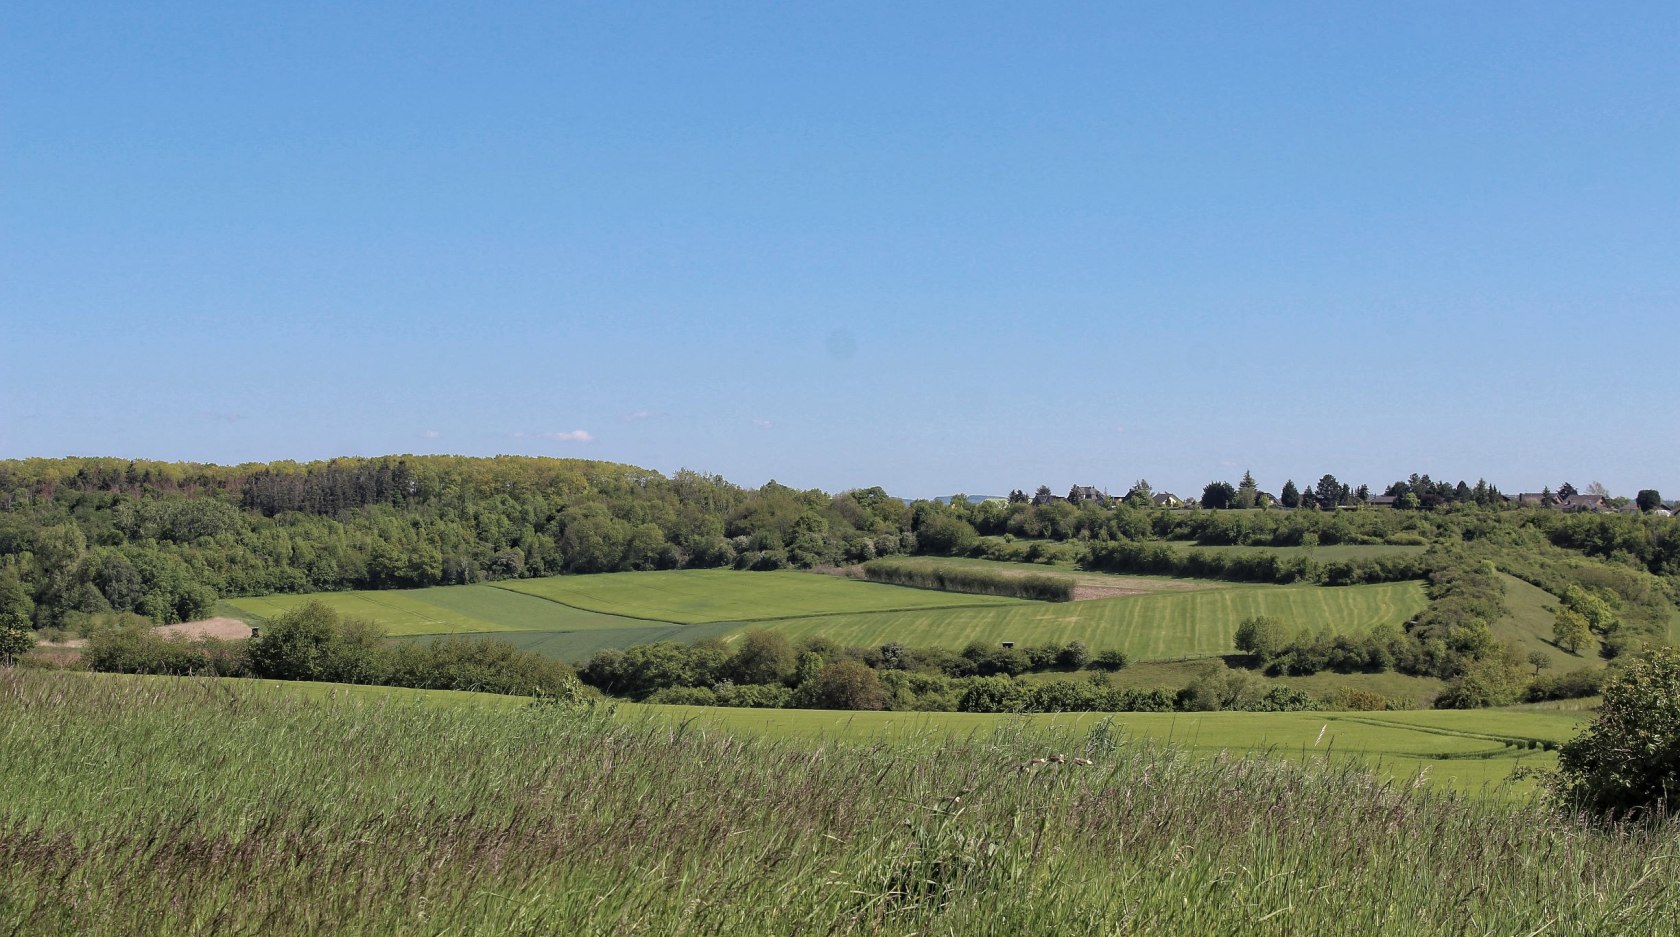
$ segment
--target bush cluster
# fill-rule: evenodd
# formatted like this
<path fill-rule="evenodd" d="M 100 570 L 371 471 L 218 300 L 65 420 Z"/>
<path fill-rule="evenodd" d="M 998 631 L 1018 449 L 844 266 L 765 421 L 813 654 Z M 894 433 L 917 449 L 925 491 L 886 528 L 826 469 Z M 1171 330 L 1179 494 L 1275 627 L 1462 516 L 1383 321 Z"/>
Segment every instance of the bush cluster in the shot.
<path fill-rule="evenodd" d="M 1429 568 L 1422 554 L 1388 555 L 1356 560 L 1322 561 L 1308 555 L 1285 555 L 1255 551 L 1214 552 L 1181 549 L 1158 541 L 1119 541 L 1092 544 L 1083 566 L 1094 571 L 1161 575 L 1277 584 L 1312 583 L 1327 585 L 1349 585 L 1400 581 L 1421 578 Z"/>
<path fill-rule="evenodd" d="M 745 634 L 734 651 L 715 639 L 690 646 L 666 642 L 598 652 L 578 672 L 584 682 L 610 694 L 652 703 L 765 708 L 868 709 L 994 713 L 1239 710 L 1276 711 L 1322 708 L 1323 703 L 1306 694 L 1280 687 L 1251 672 L 1212 666 L 1180 690 L 1115 688 L 1102 673 L 1126 666 L 1125 654 L 1110 650 L 1092 657 L 1080 643 L 1007 649 L 976 641 L 961 652 L 889 644 L 874 648 L 845 648 L 820 637 L 794 644 L 773 631 Z M 1016 678 L 1032 672 L 1074 671 L 1087 668 L 1087 678 L 1037 681 Z M 1379 697 L 1356 708 L 1385 708 L 1386 702 Z"/>
<path fill-rule="evenodd" d="M 864 564 L 860 567 L 862 577 L 870 581 L 944 591 L 1020 598 L 1044 601 L 1065 602 L 1073 599 L 1074 580 L 1067 577 L 1037 574 L 1017 575 L 965 567 L 929 567 L 907 563 L 901 560 L 879 559 Z"/>
<path fill-rule="evenodd" d="M 102 631 L 91 638 L 86 657 L 89 669 L 106 672 L 173 675 L 248 676 L 273 679 L 456 690 L 566 698 L 578 695 L 576 675 L 568 665 L 534 653 L 519 650 L 504 641 L 450 636 L 427 642 L 390 642 L 381 629 L 369 622 L 344 618 L 323 603 L 311 602 L 266 622 L 257 638 L 236 641 L 167 639 L 146 628 L 130 627 Z"/>

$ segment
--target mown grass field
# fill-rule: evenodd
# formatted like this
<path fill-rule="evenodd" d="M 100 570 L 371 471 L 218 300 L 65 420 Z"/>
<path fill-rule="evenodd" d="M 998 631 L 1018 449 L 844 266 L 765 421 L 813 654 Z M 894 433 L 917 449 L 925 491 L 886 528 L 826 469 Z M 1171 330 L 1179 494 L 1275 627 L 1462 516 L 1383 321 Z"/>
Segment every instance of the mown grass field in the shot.
<path fill-rule="evenodd" d="M 1232 653 L 1235 629 L 1242 619 L 1256 615 L 1272 615 L 1297 628 L 1358 633 L 1380 623 L 1401 624 L 1421 611 L 1426 603 L 1420 583 L 1405 582 L 1345 587 L 1236 585 L 1215 590 L 1132 596 L 1071 603 L 1022 603 L 1007 607 L 830 616 L 775 621 L 764 625 L 795 638 L 822 635 L 848 645 L 875 646 L 888 641 L 959 648 L 972 641 L 1014 641 L 1022 645 L 1079 640 L 1095 651 L 1118 647 L 1138 660 L 1202 657 Z"/>
<path fill-rule="evenodd" d="M 496 635 L 523 647 L 568 660 L 581 660 L 600 649 L 661 640 L 693 641 L 711 637 L 729 638 L 756 627 L 779 631 L 793 638 L 824 636 L 845 644 L 868 646 L 890 642 L 960 648 L 972 641 L 1034 643 L 1081 641 L 1094 651 L 1117 647 L 1140 661 L 1230 654 L 1236 624 L 1251 615 L 1272 615 L 1304 630 L 1361 631 L 1375 624 L 1404 622 L 1424 607 L 1421 585 L 1412 583 L 1338 587 L 1207 584 L 1208 588 L 1182 588 L 1178 579 L 1087 574 L 1101 580 L 1135 584 L 1149 594 L 1067 603 L 1049 603 L 923 590 L 799 572 L 745 573 L 721 569 L 562 577 L 426 589 L 273 596 L 224 600 L 219 610 L 254 623 L 313 599 L 323 601 L 346 615 L 373 619 L 400 637 L 452 634 Z"/>
<path fill-rule="evenodd" d="M 729 570 L 684 570 L 575 576 L 417 589 L 288 594 L 222 600 L 218 612 L 257 622 L 313 600 L 323 602 L 346 615 L 382 623 L 394 636 L 515 632 L 557 632 L 665 629 L 685 625 L 743 622 L 818 615 L 1025 604 L 1023 600 L 938 592 L 797 572 L 742 573 Z"/>
<path fill-rule="evenodd" d="M 463 694 L 0 670 L 0 934 L 155 934 L 1070 934 L 1389 935 L 1488 934 L 1646 935 L 1680 933 L 1680 866 L 1673 825 L 1606 831 L 1549 811 L 1514 787 L 1479 784 L 1510 766 L 1510 741 L 1563 736 L 1574 718 L 1550 712 L 1007 717 L 728 711 L 628 707 L 591 713 Z M 1032 763 L 1059 753 L 1089 759 L 1089 766 Z M 1441 718 L 1492 717 L 1465 729 Z"/>
<path fill-rule="evenodd" d="M 404 590 L 388 590 L 276 595 L 227 599 L 219 603 L 218 612 L 254 622 L 291 610 L 308 601 L 320 601 L 348 617 L 372 620 L 382 625 L 394 636 L 531 631 L 609 630 L 645 627 L 647 622 L 565 606 L 485 584 Z"/>
<path fill-rule="evenodd" d="M 679 570 L 513 580 L 497 584 L 502 588 L 601 613 L 684 624 L 703 624 L 730 621 L 757 621 L 831 614 L 849 614 L 960 607 L 1012 606 L 1026 604 L 1024 600 L 923 590 L 792 571 L 744 573 L 727 570 Z"/>

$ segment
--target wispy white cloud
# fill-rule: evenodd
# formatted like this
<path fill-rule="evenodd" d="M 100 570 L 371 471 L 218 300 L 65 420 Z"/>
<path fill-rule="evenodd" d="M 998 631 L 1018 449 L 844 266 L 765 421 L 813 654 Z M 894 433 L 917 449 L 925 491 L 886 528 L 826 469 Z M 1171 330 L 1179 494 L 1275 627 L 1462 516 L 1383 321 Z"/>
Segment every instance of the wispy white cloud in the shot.
<path fill-rule="evenodd" d="M 762 430 L 766 429 L 770 429 L 773 425 L 772 421 L 768 420 L 755 418 L 751 421 L 754 426 Z"/>
<path fill-rule="evenodd" d="M 434 440 L 440 438 L 442 434 L 438 431 L 433 429 L 425 429 L 420 432 L 420 437 L 430 440 Z"/>
<path fill-rule="evenodd" d="M 657 415 L 652 410 L 640 409 L 623 415 L 622 420 L 626 422 L 634 422 L 650 419 Z"/>
<path fill-rule="evenodd" d="M 586 430 L 578 429 L 573 431 L 557 432 L 542 432 L 530 433 L 523 431 L 517 431 L 510 434 L 512 438 L 521 439 L 529 439 L 533 438 L 561 442 L 593 442 L 595 437 Z"/>

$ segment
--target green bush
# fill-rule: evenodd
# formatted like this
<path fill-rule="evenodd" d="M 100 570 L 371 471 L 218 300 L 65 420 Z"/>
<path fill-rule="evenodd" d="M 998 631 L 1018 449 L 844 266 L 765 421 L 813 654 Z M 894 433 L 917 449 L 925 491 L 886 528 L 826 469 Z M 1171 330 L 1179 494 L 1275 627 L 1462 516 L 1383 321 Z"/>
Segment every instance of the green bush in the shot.
<path fill-rule="evenodd" d="M 163 637 L 145 627 L 100 632 L 90 639 L 85 658 L 89 669 L 102 672 L 159 675 L 246 676 L 253 674 L 246 641 L 223 641 L 211 638 L 192 640 Z"/>
<path fill-rule="evenodd" d="M 1597 716 L 1584 733 L 1561 747 L 1553 793 L 1563 804 L 1617 819 L 1652 811 L 1665 813 L 1675 807 L 1674 799 L 1680 794 L 1680 684 L 1680 650 L 1662 649 L 1631 665 L 1604 690 L 1604 700 Z"/>
<path fill-rule="evenodd" d="M 870 561 L 862 566 L 863 576 L 870 581 L 943 591 L 1022 598 L 1043 601 L 1066 602 L 1072 599 L 1074 582 L 1071 578 L 1051 575 L 1034 574 L 1018 575 L 989 570 L 952 566 L 928 566 L 890 559 Z"/>

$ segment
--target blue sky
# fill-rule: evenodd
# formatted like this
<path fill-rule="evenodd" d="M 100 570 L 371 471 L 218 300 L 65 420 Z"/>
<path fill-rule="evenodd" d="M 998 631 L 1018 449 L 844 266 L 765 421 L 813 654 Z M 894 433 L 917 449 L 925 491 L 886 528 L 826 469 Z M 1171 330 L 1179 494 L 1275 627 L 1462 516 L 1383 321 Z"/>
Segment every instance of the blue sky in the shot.
<path fill-rule="evenodd" d="M 1601 480 L 1616 494 L 1680 484 L 1680 7 L 1672 3 L 1310 4 L 296 4 L 12 4 L 0 50 L 0 457 L 99 454 L 225 462 L 401 452 L 524 453 L 596 458 L 831 490 L 877 484 L 908 496 L 1150 481 L 1184 493 L 1251 468 L 1266 489 L 1328 473 L 1378 487 L 1413 470 L 1525 489 Z"/>

